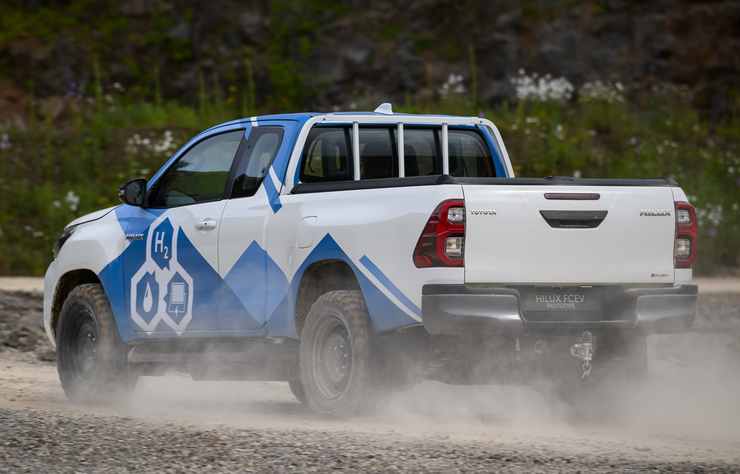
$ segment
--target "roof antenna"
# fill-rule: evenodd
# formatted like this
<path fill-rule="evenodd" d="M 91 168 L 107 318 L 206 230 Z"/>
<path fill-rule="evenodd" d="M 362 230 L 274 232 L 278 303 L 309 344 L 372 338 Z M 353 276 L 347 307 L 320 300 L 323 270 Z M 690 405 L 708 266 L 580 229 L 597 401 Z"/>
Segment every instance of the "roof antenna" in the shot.
<path fill-rule="evenodd" d="M 393 114 L 392 105 L 392 104 L 388 102 L 384 102 L 377 107 L 374 112 L 382 114 Z"/>

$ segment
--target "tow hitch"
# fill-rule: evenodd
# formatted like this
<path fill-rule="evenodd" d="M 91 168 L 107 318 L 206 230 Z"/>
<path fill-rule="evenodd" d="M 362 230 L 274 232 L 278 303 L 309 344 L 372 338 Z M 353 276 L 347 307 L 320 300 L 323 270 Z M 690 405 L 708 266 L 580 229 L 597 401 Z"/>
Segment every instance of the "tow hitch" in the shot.
<path fill-rule="evenodd" d="M 592 332 L 584 331 L 580 338 L 580 342 L 573 344 L 570 349 L 570 354 L 581 361 L 581 379 L 584 380 L 590 375 L 592 368 L 592 363 L 594 351 L 593 338 Z"/>

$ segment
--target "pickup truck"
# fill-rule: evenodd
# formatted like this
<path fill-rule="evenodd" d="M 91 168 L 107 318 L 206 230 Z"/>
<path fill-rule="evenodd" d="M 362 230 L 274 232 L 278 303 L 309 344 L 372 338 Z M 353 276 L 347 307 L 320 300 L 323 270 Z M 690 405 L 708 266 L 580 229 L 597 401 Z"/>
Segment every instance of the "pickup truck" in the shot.
<path fill-rule="evenodd" d="M 110 400 L 133 391 L 138 377 L 180 369 L 198 380 L 230 379 L 287 381 L 297 398 L 319 413 L 348 415 L 368 407 L 382 393 L 426 378 L 451 383 L 526 383 L 544 374 L 570 389 L 621 372 L 635 377 L 646 370 L 646 335 L 687 329 L 693 322 L 698 294 L 691 272 L 696 253 L 697 217 L 684 192 L 671 179 L 579 179 L 568 177 L 516 178 L 501 136 L 492 122 L 480 117 L 397 114 L 385 103 L 375 111 L 268 115 L 232 121 L 204 130 L 179 149 L 151 178 L 130 180 L 118 191 L 123 204 L 78 218 L 64 229 L 45 277 L 44 327 L 57 352 L 58 371 L 63 389 L 71 400 Z"/>

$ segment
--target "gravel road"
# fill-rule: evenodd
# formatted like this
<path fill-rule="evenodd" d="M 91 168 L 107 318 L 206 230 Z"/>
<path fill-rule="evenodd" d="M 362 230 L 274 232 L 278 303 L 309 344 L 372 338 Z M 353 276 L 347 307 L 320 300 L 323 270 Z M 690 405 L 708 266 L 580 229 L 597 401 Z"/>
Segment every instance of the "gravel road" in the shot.
<path fill-rule="evenodd" d="M 596 410 L 574 410 L 541 394 L 523 387 L 456 387 L 427 382 L 388 399 L 374 414 L 342 421 L 313 415 L 293 400 L 285 383 L 248 382 L 194 382 L 182 375 L 143 378 L 130 402 L 114 407 L 73 405 L 63 398 L 53 363 L 46 361 L 45 341 L 32 322 L 38 310 L 38 294 L 0 292 L 0 472 L 75 472 L 344 471 L 471 471 L 538 472 L 565 471 L 608 472 L 621 471 L 740 472 L 740 295 L 720 294 L 702 297 L 697 333 L 650 338 L 651 378 L 645 385 L 626 387 L 619 385 L 605 388 Z"/>

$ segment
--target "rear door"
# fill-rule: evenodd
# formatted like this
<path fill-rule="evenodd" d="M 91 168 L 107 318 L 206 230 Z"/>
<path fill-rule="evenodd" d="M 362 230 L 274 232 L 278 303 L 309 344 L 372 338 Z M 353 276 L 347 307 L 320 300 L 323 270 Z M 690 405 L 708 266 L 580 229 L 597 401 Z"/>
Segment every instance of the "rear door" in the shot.
<path fill-rule="evenodd" d="M 589 186 L 489 185 L 464 184 L 463 188 L 466 208 L 465 277 L 467 283 L 548 284 L 569 284 L 671 283 L 674 276 L 673 252 L 675 223 L 671 188 L 666 186 Z"/>
<path fill-rule="evenodd" d="M 245 141 L 239 148 L 232 180 L 229 184 L 229 198 L 223 213 L 219 238 L 219 260 L 225 288 L 234 296 L 233 303 L 224 302 L 220 309 L 220 328 L 231 333 L 250 333 L 264 326 L 268 314 L 272 312 L 275 303 L 269 298 L 268 285 L 268 274 L 279 270 L 266 251 L 266 223 L 269 217 L 280 209 L 279 202 L 275 201 L 280 188 L 280 183 L 272 166 L 277 154 L 289 152 L 290 146 L 287 142 L 288 123 L 271 121 L 250 128 Z"/>

